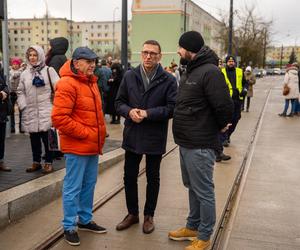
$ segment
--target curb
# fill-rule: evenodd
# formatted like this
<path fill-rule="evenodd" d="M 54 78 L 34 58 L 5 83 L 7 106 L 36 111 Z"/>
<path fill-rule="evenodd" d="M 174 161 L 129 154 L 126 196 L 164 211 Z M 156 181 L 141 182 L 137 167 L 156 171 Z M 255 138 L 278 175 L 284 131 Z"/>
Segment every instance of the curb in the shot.
<path fill-rule="evenodd" d="M 44 206 L 61 196 L 61 191 L 64 177 L 65 173 L 65 169 L 62 169 L 55 172 L 41 177 L 23 184 L 7 190 L 0 193 L 0 228 L 3 228 L 11 223 L 16 221 Z M 109 152 L 100 157 L 99 164 L 99 175 L 106 169 L 115 164 L 123 160 L 125 155 L 125 151 L 123 149 L 119 148 Z"/>

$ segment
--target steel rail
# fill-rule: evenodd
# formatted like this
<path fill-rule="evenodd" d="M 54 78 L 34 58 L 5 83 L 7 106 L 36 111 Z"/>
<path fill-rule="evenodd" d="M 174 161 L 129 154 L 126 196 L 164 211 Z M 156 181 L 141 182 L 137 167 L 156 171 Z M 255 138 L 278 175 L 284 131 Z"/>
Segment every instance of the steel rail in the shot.
<path fill-rule="evenodd" d="M 61 227 L 60 227 L 49 235 L 41 242 L 35 245 L 32 249 L 37 250 L 45 250 L 50 248 L 63 238 L 64 234 L 63 228 Z M 113 198 L 124 189 L 124 184 L 122 183 L 117 184 L 115 187 L 100 198 L 95 202 L 93 208 L 93 212 L 97 211 L 99 209 L 103 206 Z M 178 146 L 174 144 L 163 156 L 163 158 L 167 157 L 170 153 L 174 151 Z M 139 173 L 138 177 L 142 176 L 146 171 L 145 167 L 143 167 L 139 172 Z"/>

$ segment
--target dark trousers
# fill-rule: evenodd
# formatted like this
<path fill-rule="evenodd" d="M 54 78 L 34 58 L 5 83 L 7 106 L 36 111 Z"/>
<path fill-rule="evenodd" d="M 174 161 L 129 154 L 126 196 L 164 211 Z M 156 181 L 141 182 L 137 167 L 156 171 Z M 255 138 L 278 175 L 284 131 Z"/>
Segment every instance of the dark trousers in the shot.
<path fill-rule="evenodd" d="M 246 104 L 246 110 L 249 111 L 250 103 L 251 97 L 248 97 L 247 95 L 246 99 L 247 97 L 246 101 L 247 99 Z"/>
<path fill-rule="evenodd" d="M 241 101 L 234 100 L 233 103 L 234 101 L 234 111 L 232 119 L 232 125 L 231 125 L 226 133 L 227 133 L 227 139 L 230 139 L 231 134 L 234 132 L 239 120 L 240 120 L 241 116 Z"/>
<path fill-rule="evenodd" d="M 232 124 L 229 128 L 225 133 L 219 133 L 219 143 L 218 148 L 215 152 L 219 153 L 223 152 L 223 147 L 222 145 L 225 140 L 230 140 L 230 137 L 233 132 L 234 132 L 239 120 L 240 120 L 241 116 L 241 108 L 242 102 L 240 101 L 234 101 L 234 111 L 233 116 L 231 122 Z"/>
<path fill-rule="evenodd" d="M 53 159 L 53 152 L 51 151 L 49 151 L 48 140 L 48 132 L 37 132 L 35 133 L 30 133 L 30 138 L 32 151 L 33 161 L 34 162 L 40 163 L 41 162 L 42 152 L 42 145 L 41 143 L 42 141 L 45 149 L 45 162 L 48 163 L 52 163 Z"/>
<path fill-rule="evenodd" d="M 136 154 L 132 152 L 126 151 L 125 155 L 124 176 L 124 180 L 126 200 L 127 209 L 129 214 L 135 215 L 139 215 L 138 196 L 138 188 L 137 179 L 139 171 L 139 165 L 142 159 L 143 154 Z M 144 210 L 144 215 L 154 216 L 154 212 L 156 207 L 159 192 L 160 182 L 160 166 L 162 155 L 150 155 L 146 154 L 146 173 L 147 181 L 146 196 L 146 200 Z"/>
<path fill-rule="evenodd" d="M 4 158 L 5 146 L 6 129 L 6 123 L 4 122 L 2 123 L 1 121 L 0 126 L 0 160 L 2 160 Z"/>

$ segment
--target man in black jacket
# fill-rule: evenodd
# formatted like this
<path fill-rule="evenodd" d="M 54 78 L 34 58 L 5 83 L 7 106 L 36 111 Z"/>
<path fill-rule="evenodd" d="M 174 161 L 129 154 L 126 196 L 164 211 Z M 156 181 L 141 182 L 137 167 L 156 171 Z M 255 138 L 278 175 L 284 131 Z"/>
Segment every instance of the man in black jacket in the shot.
<path fill-rule="evenodd" d="M 218 57 L 209 47 L 205 46 L 201 34 L 195 31 L 190 31 L 183 34 L 179 40 L 179 47 L 178 52 L 181 57 L 188 60 L 186 72 L 182 75 L 174 112 L 173 127 L 173 132 L 175 141 L 180 147 L 180 158 L 182 177 L 184 185 L 189 189 L 189 199 L 190 211 L 187 220 L 186 227 L 173 231 L 169 232 L 169 238 L 175 240 L 195 240 L 191 245 L 185 248 L 187 250 L 200 250 L 208 248 L 210 244 L 210 237 L 212 233 L 215 222 L 215 199 L 213 177 L 213 171 L 215 159 L 215 152 L 219 144 L 218 135 L 220 131 L 226 131 L 230 125 L 233 111 L 233 104 L 224 77 L 218 67 Z"/>
<path fill-rule="evenodd" d="M 122 146 L 126 151 L 125 155 L 124 178 L 125 191 L 128 214 L 116 227 L 117 230 L 124 230 L 134 224 L 139 222 L 138 193 L 137 180 L 139 169 L 139 165 L 144 153 L 146 156 L 146 172 L 147 180 L 146 201 L 144 209 L 144 216 L 143 233 L 149 233 L 153 232 L 154 228 L 153 218 L 157 202 L 160 183 L 160 176 L 159 172 L 162 155 L 166 150 L 166 146 L 168 127 L 168 120 L 173 117 L 173 113 L 177 89 L 177 85 L 175 77 L 163 70 L 160 64 L 161 54 L 161 48 L 158 42 L 154 40 L 148 40 L 143 45 L 141 56 L 142 63 L 136 68 L 127 71 L 120 85 L 118 93 L 115 102 L 117 113 L 125 118 L 125 125 L 123 135 L 123 142 Z"/>

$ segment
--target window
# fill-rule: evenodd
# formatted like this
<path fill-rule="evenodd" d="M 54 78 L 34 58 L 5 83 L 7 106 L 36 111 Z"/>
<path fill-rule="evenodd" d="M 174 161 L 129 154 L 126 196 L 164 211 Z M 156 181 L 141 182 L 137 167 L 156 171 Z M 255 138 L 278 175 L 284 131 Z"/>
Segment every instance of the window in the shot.
<path fill-rule="evenodd" d="M 24 41 L 24 39 L 25 38 L 21 37 L 21 41 Z"/>
<path fill-rule="evenodd" d="M 99 28 L 102 28 L 102 26 L 100 25 L 96 26 Z"/>
<path fill-rule="evenodd" d="M 14 34 L 18 34 L 18 31 L 16 30 L 14 30 Z"/>
<path fill-rule="evenodd" d="M 108 29 L 108 25 L 105 25 L 105 29 Z"/>
<path fill-rule="evenodd" d="M 94 41 L 91 41 L 91 45 L 94 45 Z"/>
<path fill-rule="evenodd" d="M 95 34 L 91 33 L 91 37 L 95 36 L 93 35 Z"/>
<path fill-rule="evenodd" d="M 24 25 L 24 22 L 21 22 L 20 25 Z"/>
<path fill-rule="evenodd" d="M 105 37 L 109 36 L 108 35 L 108 33 L 105 33 Z"/>
<path fill-rule="evenodd" d="M 28 38 L 28 41 L 31 41 L 31 38 Z"/>
<path fill-rule="evenodd" d="M 17 24 L 17 22 L 14 22 L 14 26 L 18 25 Z"/>
<path fill-rule="evenodd" d="M 30 26 L 30 22 L 28 22 L 28 26 Z"/>
<path fill-rule="evenodd" d="M 92 30 L 94 28 L 92 24 L 91 27 Z"/>
<path fill-rule="evenodd" d="M 22 35 L 24 32 L 24 30 L 19 31 L 21 32 Z"/>
<path fill-rule="evenodd" d="M 41 40 L 44 41 L 44 38 L 42 36 Z"/>
<path fill-rule="evenodd" d="M 58 25 L 58 22 L 56 21 L 55 20 L 54 25 Z"/>
<path fill-rule="evenodd" d="M 18 41 L 18 38 L 14 38 L 14 41 Z"/>
<path fill-rule="evenodd" d="M 11 50 L 11 46 L 9 44 L 9 50 Z"/>
<path fill-rule="evenodd" d="M 18 46 L 17 45 L 13 46 L 16 48 L 14 49 L 18 49 Z"/>
<path fill-rule="evenodd" d="M 58 34 L 58 30 L 55 30 L 54 33 L 57 34 Z"/>
<path fill-rule="evenodd" d="M 28 31 L 29 35 L 31 32 L 29 29 Z"/>
<path fill-rule="evenodd" d="M 23 45 L 21 45 L 21 49 L 25 49 L 25 46 Z"/>

